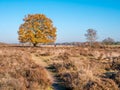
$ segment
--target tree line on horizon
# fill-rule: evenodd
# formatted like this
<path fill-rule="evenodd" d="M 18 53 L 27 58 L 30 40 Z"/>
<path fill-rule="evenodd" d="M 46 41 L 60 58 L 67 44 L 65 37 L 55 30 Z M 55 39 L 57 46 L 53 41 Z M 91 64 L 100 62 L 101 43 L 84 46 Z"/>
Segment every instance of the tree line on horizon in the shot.
<path fill-rule="evenodd" d="M 28 16 L 23 19 L 24 23 L 20 25 L 18 33 L 19 37 L 18 38 L 20 43 L 26 43 L 28 42 L 33 44 L 33 46 L 38 46 L 36 45 L 40 43 L 43 44 L 51 44 L 55 42 L 57 36 L 56 33 L 57 32 L 56 27 L 53 26 L 53 24 L 52 20 L 48 18 L 43 14 L 29 14 Z M 97 36 L 97 31 L 93 29 L 88 29 L 85 35 L 86 38 L 89 43 L 90 47 L 92 47 L 96 41 L 98 37 Z M 108 45 L 115 44 L 119 44 L 119 42 L 115 42 L 113 38 L 109 37 L 107 38 L 106 38 L 101 42 L 104 44 Z"/>

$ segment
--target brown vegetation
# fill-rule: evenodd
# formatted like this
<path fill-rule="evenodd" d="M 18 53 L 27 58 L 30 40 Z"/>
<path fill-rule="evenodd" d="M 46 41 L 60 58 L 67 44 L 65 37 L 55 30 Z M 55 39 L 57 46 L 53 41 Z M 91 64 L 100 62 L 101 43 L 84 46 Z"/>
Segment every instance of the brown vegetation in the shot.
<path fill-rule="evenodd" d="M 58 83 L 59 84 L 70 90 L 119 90 L 120 88 L 120 50 L 117 48 L 95 48 L 91 49 L 86 47 L 39 47 L 31 48 L 33 47 L 0 47 L 0 89 L 3 90 L 8 90 L 12 89 L 23 90 L 44 90 L 49 88 L 52 84 L 52 82 L 48 75 L 46 71 L 47 69 L 45 68 L 48 68 L 54 76 L 53 76 Z M 37 65 L 37 60 L 35 63 L 32 57 L 31 59 L 31 55 L 35 55 L 33 56 L 37 58 L 42 62 L 46 63 L 45 67 L 41 67 L 44 65 Z"/>
<path fill-rule="evenodd" d="M 29 53 L 26 52 L 18 49 L 12 48 L 0 48 L 0 90 L 39 90 L 37 89 L 44 90 L 49 90 L 47 89 L 51 86 L 51 82 L 47 75 L 46 70 L 42 67 L 38 65 L 37 65 L 33 62 L 32 61 Z"/>

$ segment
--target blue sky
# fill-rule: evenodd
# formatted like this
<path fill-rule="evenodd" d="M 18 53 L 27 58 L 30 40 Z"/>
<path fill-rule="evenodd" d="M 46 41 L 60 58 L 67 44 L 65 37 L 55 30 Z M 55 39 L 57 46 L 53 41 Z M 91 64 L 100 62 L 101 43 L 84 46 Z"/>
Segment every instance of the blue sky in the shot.
<path fill-rule="evenodd" d="M 120 0 L 0 0 L 0 42 L 15 43 L 19 42 L 18 41 L 18 36 L 17 32 L 19 29 L 20 24 L 22 24 L 24 16 L 28 14 L 33 14 L 40 13 L 44 14 L 51 19 L 52 19 L 54 25 L 57 29 L 57 38 L 56 42 L 74 42 L 72 41 L 79 42 L 86 41 L 84 34 L 85 34 L 87 29 L 91 28 L 96 30 L 98 35 L 98 41 L 100 41 L 104 39 L 104 38 L 111 37 L 115 39 L 116 41 L 120 41 Z"/>

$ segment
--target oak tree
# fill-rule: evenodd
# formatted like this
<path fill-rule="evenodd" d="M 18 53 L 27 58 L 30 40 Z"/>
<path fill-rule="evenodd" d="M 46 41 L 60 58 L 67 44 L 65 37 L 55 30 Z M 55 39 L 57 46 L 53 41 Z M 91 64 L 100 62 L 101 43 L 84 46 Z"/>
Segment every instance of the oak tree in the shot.
<path fill-rule="evenodd" d="M 33 15 L 29 15 L 23 19 L 24 23 L 20 25 L 18 33 L 19 37 L 19 41 L 22 43 L 24 43 L 28 42 L 33 44 L 33 46 L 35 46 L 39 43 L 43 43 L 44 44 L 49 43 L 53 43 L 56 39 L 56 29 L 53 25 L 53 24 L 52 20 L 46 17 L 45 15 L 41 14 L 31 14 Z"/>
<path fill-rule="evenodd" d="M 95 42 L 97 38 L 97 34 L 96 30 L 92 29 L 88 29 L 86 35 L 85 33 L 86 38 L 90 44 L 90 47 L 92 47 L 94 42 Z"/>

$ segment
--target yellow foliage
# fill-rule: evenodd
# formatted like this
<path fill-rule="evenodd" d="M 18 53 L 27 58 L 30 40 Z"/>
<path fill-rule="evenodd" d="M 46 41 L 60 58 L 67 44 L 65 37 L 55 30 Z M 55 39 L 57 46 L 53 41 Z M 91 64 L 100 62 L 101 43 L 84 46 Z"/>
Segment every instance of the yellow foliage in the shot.
<path fill-rule="evenodd" d="M 47 43 L 54 42 L 56 39 L 56 28 L 53 26 L 52 21 L 53 20 L 51 20 L 44 15 L 42 14 L 36 14 L 32 15 L 29 15 L 23 19 L 24 21 L 23 25 L 22 23 L 21 26 L 20 25 L 18 33 L 19 35 L 19 41 L 23 43 L 29 42 L 34 44 L 35 45 L 39 43 Z"/>

